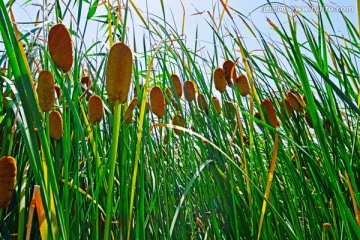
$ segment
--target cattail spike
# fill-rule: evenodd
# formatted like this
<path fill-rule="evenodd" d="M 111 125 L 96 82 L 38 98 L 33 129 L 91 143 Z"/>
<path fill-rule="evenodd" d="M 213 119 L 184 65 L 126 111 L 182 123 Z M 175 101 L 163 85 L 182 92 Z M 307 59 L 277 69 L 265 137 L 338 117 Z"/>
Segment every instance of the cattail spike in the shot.
<path fill-rule="evenodd" d="M 89 119 L 92 124 L 96 124 L 101 122 L 103 115 L 103 102 L 100 96 L 96 95 L 94 95 L 90 97 L 88 103 L 88 113 Z"/>
<path fill-rule="evenodd" d="M 275 128 L 279 126 L 280 125 L 276 116 L 276 113 L 272 103 L 268 99 L 264 99 L 262 102 L 262 105 L 264 109 L 264 114 L 267 121 L 269 125 L 270 125 Z"/>
<path fill-rule="evenodd" d="M 220 114 L 221 114 L 221 106 L 219 101 L 214 95 L 212 98 L 212 101 L 215 107 L 217 113 Z"/>
<path fill-rule="evenodd" d="M 9 204 L 11 200 L 15 187 L 16 181 L 17 169 L 16 162 L 14 158 L 10 156 L 5 156 L 0 159 L 0 207 L 2 208 L 6 208 Z"/>
<path fill-rule="evenodd" d="M 234 62 L 230 60 L 225 60 L 222 67 L 225 73 L 225 77 L 227 82 L 229 86 L 231 86 L 233 85 L 232 81 L 235 81 L 237 75 Z"/>
<path fill-rule="evenodd" d="M 64 72 L 68 72 L 71 68 L 73 63 L 73 49 L 71 36 L 69 31 L 65 25 L 61 24 L 56 24 L 50 29 L 48 39 L 48 46 L 50 55 L 53 61 L 55 66 Z"/>
<path fill-rule="evenodd" d="M 235 84 L 239 92 L 242 96 L 246 96 L 250 93 L 250 89 L 247 78 L 246 77 L 244 74 L 240 74 L 235 80 Z"/>
<path fill-rule="evenodd" d="M 215 87 L 220 93 L 224 93 L 226 90 L 226 85 L 227 83 L 225 78 L 225 74 L 224 70 L 220 68 L 216 68 L 214 71 L 213 76 L 214 74 L 214 81 Z"/>
<path fill-rule="evenodd" d="M 131 50 L 128 46 L 123 43 L 118 42 L 113 45 L 110 50 L 106 70 L 106 88 L 109 99 L 112 103 L 118 100 L 122 103 L 126 102 L 130 86 L 132 73 L 132 54 Z"/>
<path fill-rule="evenodd" d="M 37 90 L 39 102 L 40 107 L 43 112 L 47 112 L 51 110 L 54 104 L 55 100 L 54 83 L 54 79 L 51 73 L 47 71 L 43 71 L 39 73 L 38 81 L 38 85 Z"/>
<path fill-rule="evenodd" d="M 182 94 L 182 88 L 180 79 L 176 74 L 172 74 L 171 77 L 171 78 L 177 97 L 181 98 Z"/>
<path fill-rule="evenodd" d="M 57 141 L 61 139 L 63 132 L 63 123 L 61 113 L 55 110 L 51 112 L 49 116 L 49 122 L 50 136 Z"/>
<path fill-rule="evenodd" d="M 165 112 L 165 101 L 163 93 L 160 87 L 156 86 L 152 88 L 150 92 L 150 96 L 151 108 L 153 113 L 160 118 L 161 118 L 164 116 Z"/>
<path fill-rule="evenodd" d="M 193 101 L 195 98 L 195 83 L 193 81 L 187 80 L 184 85 L 184 89 L 185 97 L 188 101 Z"/>

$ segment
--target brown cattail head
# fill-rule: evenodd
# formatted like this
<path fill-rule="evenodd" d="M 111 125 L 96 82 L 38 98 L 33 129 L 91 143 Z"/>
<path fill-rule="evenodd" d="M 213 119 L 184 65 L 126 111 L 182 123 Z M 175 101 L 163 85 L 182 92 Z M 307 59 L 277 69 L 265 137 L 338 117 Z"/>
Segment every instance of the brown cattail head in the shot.
<path fill-rule="evenodd" d="M 304 116 L 305 120 L 310 128 L 314 128 L 314 127 L 310 114 L 304 110 Z"/>
<path fill-rule="evenodd" d="M 63 123 L 61 113 L 55 110 L 51 112 L 49 116 L 49 123 L 50 135 L 53 139 L 58 140 L 60 140 L 62 136 L 63 132 Z"/>
<path fill-rule="evenodd" d="M 188 101 L 193 101 L 195 98 L 195 85 L 193 81 L 189 80 L 187 80 L 184 85 L 184 89 L 185 97 Z"/>
<path fill-rule="evenodd" d="M 178 126 L 183 127 L 185 126 L 184 121 L 181 115 L 180 114 L 176 114 L 178 115 L 173 116 L 172 120 L 172 124 Z M 174 132 L 178 135 L 182 134 L 181 133 L 181 130 L 175 129 L 174 128 Z"/>
<path fill-rule="evenodd" d="M 58 100 L 60 101 L 61 100 L 62 92 L 61 87 L 59 85 L 55 85 L 54 87 L 55 91 L 55 94 Z"/>
<path fill-rule="evenodd" d="M 162 91 L 160 87 L 156 86 L 152 88 L 150 92 L 150 96 L 151 108 L 153 113 L 160 118 L 161 118 L 164 116 L 165 112 L 165 99 Z"/>
<path fill-rule="evenodd" d="M 292 106 L 291 108 L 290 102 L 288 98 L 284 98 L 284 101 L 282 100 L 279 101 L 280 106 L 281 114 L 283 118 L 286 118 L 287 116 L 292 117 L 293 112 L 292 111 Z M 287 111 L 287 115 L 286 113 Z"/>
<path fill-rule="evenodd" d="M 227 83 L 225 78 L 225 74 L 224 70 L 220 68 L 216 68 L 214 71 L 213 76 L 214 74 L 214 80 L 215 88 L 221 93 L 225 92 L 226 91 L 226 87 Z"/>
<path fill-rule="evenodd" d="M 246 77 L 244 74 L 240 74 L 235 80 L 235 85 L 237 88 L 239 92 L 242 96 L 245 96 L 249 94 L 250 92 L 250 90 L 247 78 Z"/>
<path fill-rule="evenodd" d="M 39 104 L 40 107 L 43 112 L 47 112 L 51 110 L 53 106 L 55 101 L 54 84 L 54 79 L 51 73 L 47 71 L 43 71 L 39 73 L 38 81 L 38 85 L 37 89 Z"/>
<path fill-rule="evenodd" d="M 180 79 L 176 74 L 172 74 L 171 77 L 172 82 L 174 87 L 175 92 L 177 97 L 181 98 L 182 94 L 182 87 Z"/>
<path fill-rule="evenodd" d="M 82 82 L 80 83 L 84 85 L 84 87 L 82 87 L 82 91 L 84 92 L 85 90 L 90 89 L 92 85 L 92 81 L 90 77 L 88 76 L 83 76 L 80 81 Z"/>
<path fill-rule="evenodd" d="M 50 29 L 48 39 L 48 46 L 50 55 L 53 61 L 55 66 L 64 72 L 68 72 L 71 68 L 73 63 L 73 49 L 71 37 L 70 33 L 66 26 L 62 24 L 56 24 Z"/>
<path fill-rule="evenodd" d="M 14 158 L 10 156 L 5 156 L 0 159 L 0 207 L 2 208 L 6 208 L 9 204 L 11 200 L 15 186 L 16 182 L 17 169 L 16 162 Z"/>
<path fill-rule="evenodd" d="M 262 102 L 262 105 L 264 110 L 264 114 L 268 124 L 275 128 L 279 126 L 280 125 L 276 116 L 276 113 L 273 105 L 270 100 L 266 99 L 265 98 Z"/>
<path fill-rule="evenodd" d="M 220 114 L 221 114 L 221 106 L 219 101 L 214 95 L 212 98 L 212 101 L 215 107 L 217 113 Z"/>
<path fill-rule="evenodd" d="M 132 73 L 132 54 L 131 50 L 128 46 L 123 43 L 118 42 L 113 45 L 110 50 L 107 62 L 106 73 L 106 88 L 109 99 L 112 103 L 118 100 L 122 103 L 126 102 L 130 86 L 131 79 Z"/>
<path fill-rule="evenodd" d="M 230 60 L 225 60 L 222 67 L 225 73 L 225 77 L 227 82 L 229 86 L 232 86 L 232 80 L 235 81 L 237 75 L 234 62 Z"/>
<path fill-rule="evenodd" d="M 208 108 L 206 100 L 204 95 L 202 94 L 198 94 L 197 99 L 199 109 L 204 110 L 207 112 L 207 108 Z"/>
<path fill-rule="evenodd" d="M 291 106 L 294 110 L 298 112 L 302 112 L 303 110 L 303 105 L 304 105 L 299 95 L 295 93 L 291 90 L 290 89 L 287 93 L 287 97 L 289 100 Z"/>
<path fill-rule="evenodd" d="M 88 103 L 88 113 L 89 119 L 92 124 L 96 124 L 101 122 L 103 115 L 103 102 L 100 96 L 96 95 L 94 95 L 90 97 Z"/>

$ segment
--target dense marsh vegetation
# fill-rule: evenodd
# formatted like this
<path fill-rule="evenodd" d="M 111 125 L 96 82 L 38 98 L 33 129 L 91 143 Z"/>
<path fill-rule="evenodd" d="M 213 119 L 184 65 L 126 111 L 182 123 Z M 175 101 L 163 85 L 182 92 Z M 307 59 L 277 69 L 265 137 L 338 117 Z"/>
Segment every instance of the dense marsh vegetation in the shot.
<path fill-rule="evenodd" d="M 360 239 L 360 144 L 359 127 L 360 103 L 359 80 L 360 35 L 355 23 L 349 20 L 345 13 L 316 12 L 310 17 L 300 12 L 273 13 L 273 19 L 268 19 L 269 28 L 278 39 L 270 39 L 238 9 L 231 8 L 227 1 L 214 1 L 214 11 L 203 13 L 212 35 L 208 39 L 211 50 L 204 49 L 198 39 L 202 29 L 196 30 L 193 47 L 188 45 L 184 33 L 185 18 L 180 19 L 181 28 L 168 22 L 164 8 L 166 1 L 156 1 L 164 14 L 157 16 L 141 11 L 133 1 L 69 1 L 67 5 L 56 1 L 44 4 L 34 23 L 25 23 L 28 28 L 23 32 L 19 27 L 10 2 L 0 0 L 0 82 L 1 86 L 0 107 L 0 238 L 13 239 L 276 239 Z M 88 25 L 98 26 L 97 34 L 104 35 L 97 41 L 90 44 L 82 37 L 92 30 Z M 346 35 L 339 35 L 333 24 L 333 13 L 346 25 Z M 140 20 L 145 34 L 141 42 L 136 34 L 140 27 L 133 22 L 135 17 Z M 247 41 L 256 41 L 260 49 L 247 49 Z M 303 1 L 310 6 L 325 6 L 321 1 Z M 252 36 L 251 40 L 243 37 L 244 30 Z M 286 18 L 286 23 L 280 22 L 279 14 Z M 24 5 L 31 7 L 30 1 Z"/>

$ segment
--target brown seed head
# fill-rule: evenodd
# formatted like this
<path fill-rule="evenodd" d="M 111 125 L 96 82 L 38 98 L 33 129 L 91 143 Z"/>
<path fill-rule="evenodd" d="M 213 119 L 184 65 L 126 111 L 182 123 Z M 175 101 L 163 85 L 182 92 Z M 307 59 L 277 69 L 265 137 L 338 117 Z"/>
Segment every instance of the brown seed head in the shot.
<path fill-rule="evenodd" d="M 82 91 L 84 92 L 85 90 L 90 89 L 92 85 L 92 81 L 90 77 L 88 76 L 84 76 L 81 78 L 81 82 L 85 87 L 86 88 L 82 87 Z"/>
<path fill-rule="evenodd" d="M 49 120 L 50 136 L 57 141 L 61 139 L 63 132 L 63 125 L 61 113 L 55 110 L 51 112 L 49 116 Z"/>
<path fill-rule="evenodd" d="M 48 46 L 50 55 L 53 61 L 55 66 L 64 72 L 68 72 L 71 68 L 73 63 L 73 49 L 71 37 L 70 33 L 66 26 L 62 24 L 56 24 L 50 29 L 48 39 Z"/>
<path fill-rule="evenodd" d="M 214 80 L 215 88 L 221 93 L 225 92 L 227 83 L 225 77 L 225 73 L 223 69 L 221 68 L 216 68 L 214 71 L 213 76 L 214 74 Z"/>
<path fill-rule="evenodd" d="M 225 73 L 225 77 L 227 82 L 229 86 L 232 86 L 232 80 L 235 81 L 237 75 L 234 62 L 230 60 L 225 60 L 222 67 Z"/>
<path fill-rule="evenodd" d="M 150 96 L 151 108 L 153 113 L 160 118 L 161 118 L 164 116 L 165 112 L 165 101 L 163 93 L 160 87 L 156 86 L 152 88 L 150 92 Z"/>
<path fill-rule="evenodd" d="M 221 106 L 219 101 L 214 95 L 212 98 L 212 101 L 215 107 L 217 113 L 220 114 L 221 114 Z"/>
<path fill-rule="evenodd" d="M 235 84 L 239 92 L 242 96 L 245 96 L 249 94 L 250 92 L 250 90 L 247 78 L 246 77 L 244 74 L 240 74 L 235 80 Z"/>
<path fill-rule="evenodd" d="M 176 74 L 172 74 L 171 77 L 172 82 L 174 86 L 175 92 L 178 97 L 181 98 L 182 94 L 182 87 L 180 79 Z"/>
<path fill-rule="evenodd" d="M 128 46 L 123 43 L 118 42 L 113 45 L 110 50 L 107 62 L 106 73 L 106 88 L 109 99 L 112 103 L 118 100 L 122 103 L 126 102 L 130 86 L 132 73 L 132 54 L 131 50 Z"/>
<path fill-rule="evenodd" d="M 284 101 L 282 100 L 279 101 L 281 113 L 281 114 L 284 119 L 287 115 L 286 114 L 287 111 L 288 116 L 291 117 L 292 117 L 292 108 L 290 104 L 290 102 L 288 98 L 284 98 Z"/>
<path fill-rule="evenodd" d="M 207 111 L 207 107 L 208 108 L 206 100 L 204 95 L 202 94 L 198 94 L 197 99 L 199 109 Z"/>
<path fill-rule="evenodd" d="M 181 115 L 180 114 L 176 114 L 178 115 L 173 116 L 172 120 L 172 124 L 178 126 L 183 127 L 185 126 L 184 121 Z M 182 131 L 177 129 L 174 129 L 174 132 L 178 135 L 180 135 Z"/>
<path fill-rule="evenodd" d="M 301 103 L 302 101 L 299 96 L 292 91 L 290 89 L 287 93 L 287 97 L 289 101 L 291 106 L 294 110 L 298 112 L 302 112 L 303 110 L 303 105 Z"/>
<path fill-rule="evenodd" d="M 53 77 L 51 73 L 47 71 L 43 71 L 39 73 L 38 82 L 38 87 L 37 89 L 39 104 L 40 107 L 43 112 L 47 112 L 51 110 L 54 104 L 55 99 L 54 86 L 54 81 Z"/>
<path fill-rule="evenodd" d="M 193 81 L 189 80 L 187 80 L 184 85 L 184 89 L 185 97 L 188 101 L 193 101 L 195 98 L 195 85 Z"/>
<path fill-rule="evenodd" d="M 275 110 L 272 103 L 268 99 L 264 99 L 262 102 L 262 105 L 265 112 L 264 111 L 265 119 L 267 116 L 267 120 L 266 118 L 268 124 L 275 128 L 279 126 L 279 124 L 278 119 L 277 119 Z"/>
<path fill-rule="evenodd" d="M 14 190 L 16 182 L 17 169 L 16 162 L 14 158 L 10 156 L 5 156 L 0 159 L 0 207 L 2 208 L 6 208 L 9 204 L 11 200 Z"/>
<path fill-rule="evenodd" d="M 88 113 L 89 119 L 92 124 L 96 124 L 101 122 L 103 115 L 103 102 L 100 96 L 96 95 L 94 95 L 90 97 L 88 103 Z"/>

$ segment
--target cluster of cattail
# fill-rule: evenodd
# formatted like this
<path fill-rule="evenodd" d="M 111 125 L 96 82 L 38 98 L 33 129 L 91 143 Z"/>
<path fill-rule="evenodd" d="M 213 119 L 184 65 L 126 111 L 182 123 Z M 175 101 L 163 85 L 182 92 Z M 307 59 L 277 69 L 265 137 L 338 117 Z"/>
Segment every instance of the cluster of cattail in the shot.
<path fill-rule="evenodd" d="M 5 156 L 0 159 L 0 208 L 6 208 L 9 204 L 11 200 L 15 187 L 16 181 L 17 169 L 16 162 L 14 158 L 10 156 Z"/>
<path fill-rule="evenodd" d="M 213 73 L 214 81 L 215 88 L 221 93 L 223 93 L 226 91 L 226 87 L 227 85 L 231 86 L 235 86 L 239 92 L 242 96 L 246 96 L 250 93 L 250 89 L 248 81 L 245 75 L 243 74 L 237 75 L 234 62 L 230 60 L 225 60 L 223 64 L 222 68 L 216 68 Z"/>

